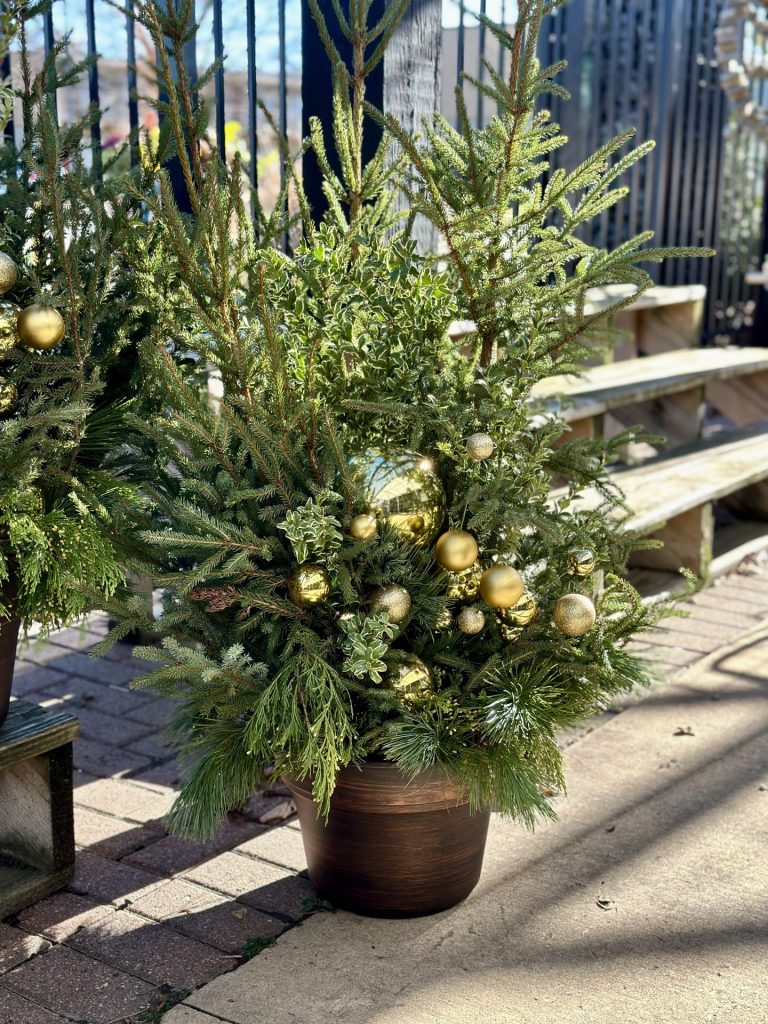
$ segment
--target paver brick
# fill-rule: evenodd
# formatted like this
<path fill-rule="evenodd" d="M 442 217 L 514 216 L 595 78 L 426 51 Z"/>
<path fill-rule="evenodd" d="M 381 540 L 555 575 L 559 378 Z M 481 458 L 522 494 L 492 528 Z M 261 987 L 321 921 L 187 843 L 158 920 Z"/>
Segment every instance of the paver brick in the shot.
<path fill-rule="evenodd" d="M 269 913 L 276 913 L 296 919 L 301 916 L 304 900 L 315 895 L 315 890 L 307 878 L 281 867 L 232 852 L 225 852 L 187 871 L 183 877 L 221 893 L 237 898 L 241 902 Z"/>
<path fill-rule="evenodd" d="M 49 696 L 57 698 L 65 702 L 66 708 L 79 715 L 79 709 L 87 709 L 111 715 L 126 715 L 139 704 L 147 700 L 140 693 L 132 691 L 126 686 L 100 683 L 81 677 L 57 673 L 57 677 L 39 688 Z"/>
<path fill-rule="evenodd" d="M 731 580 L 714 588 L 711 592 L 719 598 L 726 607 L 730 600 L 746 601 L 761 610 L 760 615 L 768 615 L 768 590 L 762 587 L 749 586 L 748 577 L 739 577 L 738 580 Z"/>
<path fill-rule="evenodd" d="M 66 1024 L 65 1019 L 58 1015 L 51 1012 L 0 986 L 0 1024 Z"/>
<path fill-rule="evenodd" d="M 28 932 L 35 933 L 57 943 L 63 942 L 80 929 L 97 921 L 115 912 L 112 907 L 94 903 L 78 895 L 68 892 L 58 892 L 21 912 L 18 918 L 20 926 Z"/>
<path fill-rule="evenodd" d="M 27 699 L 27 695 L 46 690 L 47 686 L 55 685 L 65 680 L 67 677 L 54 668 L 43 667 L 27 662 L 17 661 L 15 665 L 13 684 L 13 694 L 18 697 Z"/>
<path fill-rule="evenodd" d="M 77 846 L 113 859 L 119 859 L 157 840 L 159 834 L 156 828 L 127 822 L 77 805 L 74 812 L 75 823 L 75 841 Z"/>
<path fill-rule="evenodd" d="M 121 713 L 104 713 L 91 703 L 84 705 L 72 702 L 65 698 L 56 698 L 61 702 L 59 706 L 71 711 L 79 718 L 81 737 L 105 744 L 119 747 L 126 746 L 149 733 L 152 728 L 127 718 Z M 109 687 L 104 685 L 103 690 L 108 691 Z"/>
<path fill-rule="evenodd" d="M 39 936 L 27 934 L 25 931 L 0 923 L 0 976 L 4 975 L 31 957 L 43 952 L 48 949 L 50 944 Z"/>
<path fill-rule="evenodd" d="M 175 759 L 176 753 L 168 744 L 168 741 L 162 734 L 152 733 L 127 744 L 127 748 L 132 751 L 148 757 L 155 761 L 166 761 L 170 759 Z M 150 727 L 144 726 L 145 731 Z"/>
<path fill-rule="evenodd" d="M 303 843 L 300 832 L 283 826 L 279 826 L 238 846 L 238 851 L 249 856 L 256 857 L 298 872 L 306 869 L 306 860 Z"/>
<path fill-rule="evenodd" d="M 77 852 L 74 878 L 67 887 L 70 892 L 89 897 L 93 900 L 112 904 L 119 907 L 130 904 L 162 885 L 164 880 L 155 875 L 124 863 L 110 860 L 89 851 L 82 850 Z"/>
<path fill-rule="evenodd" d="M 745 625 L 744 620 L 737 626 L 726 622 L 709 620 L 704 623 L 700 620 L 693 618 L 684 618 L 678 617 L 672 621 L 666 620 L 668 630 L 672 633 L 682 633 L 716 639 L 718 644 L 726 644 L 741 635 L 749 626 L 749 622 Z M 654 639 L 656 632 L 648 635 L 650 640 Z"/>
<path fill-rule="evenodd" d="M 150 760 L 144 756 L 108 744 L 89 739 L 80 739 L 75 743 L 74 752 L 74 759 L 77 767 L 89 774 L 101 777 L 122 777 L 130 773 L 138 772 L 149 766 Z"/>
<path fill-rule="evenodd" d="M 714 608 L 689 602 L 684 607 L 685 612 L 689 616 L 688 620 L 676 620 L 680 621 L 697 621 L 702 630 L 706 629 L 707 625 L 714 622 L 737 627 L 742 631 L 746 631 L 754 627 L 760 620 L 759 616 L 738 611 L 731 611 L 725 608 Z"/>
<path fill-rule="evenodd" d="M 81 652 L 71 653 L 64 652 L 64 657 L 55 660 L 55 664 L 58 669 L 72 675 L 111 685 L 120 685 L 131 681 L 137 675 L 132 666 L 102 658 L 98 659 L 89 656 Z"/>
<path fill-rule="evenodd" d="M 683 649 L 697 652 L 702 655 L 710 653 L 722 643 L 716 636 L 706 635 L 699 633 L 685 633 L 678 631 L 659 629 L 652 634 L 653 643 L 662 646 L 679 647 Z"/>
<path fill-rule="evenodd" d="M 764 614 L 763 609 L 750 602 L 749 595 L 744 591 L 740 591 L 738 598 L 728 594 L 727 599 L 718 595 L 718 587 L 695 594 L 691 599 L 691 604 L 716 609 L 725 608 L 730 611 L 762 618 Z"/>
<path fill-rule="evenodd" d="M 86 1020 L 91 1024 L 110 1024 L 145 1007 L 155 991 L 154 986 L 60 944 L 53 947 L 44 955 L 34 958 L 4 977 L 3 983 L 8 989 L 33 1001 L 52 1011 L 60 1013 L 76 1021 Z"/>
<path fill-rule="evenodd" d="M 170 809 L 176 796 L 172 790 L 161 793 L 122 779 L 87 778 L 77 785 L 74 791 L 75 804 L 118 816 L 124 819 L 139 823 L 151 822 L 157 825 Z"/>
<path fill-rule="evenodd" d="M 110 910 L 106 916 L 80 929 L 67 940 L 69 946 L 158 986 L 169 985 L 178 990 L 192 990 L 235 966 L 237 961 L 208 945 L 128 911 Z"/>
<path fill-rule="evenodd" d="M 168 1012 L 163 1018 L 164 1024 L 220 1024 L 223 1018 L 210 1016 L 210 1015 L 185 1004 L 179 1004 Z"/>
<path fill-rule="evenodd" d="M 183 773 L 175 758 L 149 767 L 150 762 L 145 755 L 134 755 L 141 758 L 148 764 L 130 773 L 130 779 L 138 785 L 143 785 L 163 793 L 169 789 L 179 789 L 183 783 Z"/>
<path fill-rule="evenodd" d="M 143 699 L 126 713 L 133 719 L 155 727 L 158 730 L 164 728 L 170 720 L 176 703 L 172 698 L 152 695 L 150 691 L 138 689 L 130 691 Z"/>
<path fill-rule="evenodd" d="M 688 666 L 701 659 L 703 655 L 699 652 L 675 647 L 661 645 L 657 648 L 642 652 L 642 657 L 650 662 L 676 669 Z"/>
<path fill-rule="evenodd" d="M 174 836 L 168 836 L 149 846 L 125 858 L 125 862 L 162 875 L 170 876 L 195 866 L 203 861 L 265 832 L 264 827 L 240 816 L 229 815 L 214 839 L 200 843 L 188 842 Z"/>

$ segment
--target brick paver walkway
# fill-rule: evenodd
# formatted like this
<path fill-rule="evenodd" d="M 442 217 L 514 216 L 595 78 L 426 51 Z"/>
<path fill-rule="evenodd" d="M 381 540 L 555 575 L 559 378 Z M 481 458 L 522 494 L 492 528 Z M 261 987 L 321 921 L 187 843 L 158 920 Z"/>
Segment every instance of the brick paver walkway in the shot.
<path fill-rule="evenodd" d="M 43 705 L 64 705 L 80 718 L 82 737 L 75 745 L 76 878 L 68 888 L 0 924 L 0 1024 L 110 1024 L 139 1021 L 154 1024 L 162 1009 L 213 978 L 239 965 L 310 911 L 313 891 L 305 875 L 301 836 L 293 819 L 272 827 L 265 818 L 286 813 L 287 792 L 279 786 L 253 798 L 242 812 L 232 813 L 215 841 L 190 845 L 166 834 L 161 819 L 171 804 L 179 779 L 177 767 L 162 738 L 170 702 L 147 692 L 129 690 L 128 683 L 147 668 L 123 645 L 104 660 L 89 659 L 86 652 L 107 628 L 102 617 L 94 616 L 85 631 L 70 629 L 25 650 L 18 664 L 14 695 Z M 659 660 L 669 676 L 739 637 L 768 617 L 768 567 L 752 563 L 687 603 L 688 620 L 672 619 L 653 638 L 636 644 L 649 656 Z"/>

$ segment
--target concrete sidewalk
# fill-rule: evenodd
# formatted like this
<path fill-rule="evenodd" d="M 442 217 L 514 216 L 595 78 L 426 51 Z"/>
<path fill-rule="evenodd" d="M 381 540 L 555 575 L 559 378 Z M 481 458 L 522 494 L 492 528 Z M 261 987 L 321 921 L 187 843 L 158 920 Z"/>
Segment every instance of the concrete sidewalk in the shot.
<path fill-rule="evenodd" d="M 344 913 L 318 913 L 282 936 L 276 944 L 242 967 L 209 983 L 163 1017 L 163 1024 L 476 1024 L 709 1024 L 765 1024 L 768 1015 L 768 626 L 762 624 L 688 669 L 672 683 L 636 702 L 566 750 L 569 797 L 558 799 L 559 823 L 541 826 L 533 836 L 500 819 L 492 821 L 484 872 L 478 889 L 465 904 L 439 916 L 408 921 L 369 920 Z M 699 597 L 727 607 L 723 599 L 730 586 Z"/>

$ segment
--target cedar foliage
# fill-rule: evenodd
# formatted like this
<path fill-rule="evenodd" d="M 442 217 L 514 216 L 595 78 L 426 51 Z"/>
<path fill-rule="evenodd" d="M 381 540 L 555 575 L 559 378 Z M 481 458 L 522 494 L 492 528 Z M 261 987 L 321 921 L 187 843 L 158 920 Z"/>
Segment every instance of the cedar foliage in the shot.
<path fill-rule="evenodd" d="M 327 812 L 337 771 L 366 757 L 389 757 L 410 776 L 435 765 L 461 779 L 475 807 L 493 805 L 529 824 L 553 812 L 543 792 L 564 786 L 556 733 L 648 677 L 626 642 L 657 618 L 624 579 L 628 554 L 639 541 L 622 527 L 627 514 L 605 466 L 632 434 L 609 440 L 570 439 L 558 412 L 529 401 L 537 380 L 579 367 L 594 344 L 609 342 L 601 320 L 585 312 L 586 289 L 611 283 L 651 284 L 638 263 L 691 252 L 649 249 L 644 235 L 609 253 L 584 243 L 578 229 L 626 193 L 616 180 L 648 147 L 626 152 L 629 134 L 618 137 L 570 174 L 548 170 L 548 155 L 564 138 L 539 106 L 560 69 L 538 66 L 535 36 L 553 2 L 523 0 L 514 33 L 485 21 L 512 58 L 507 80 L 489 65 L 483 89 L 497 102 L 498 114 L 486 128 L 472 127 L 459 89 L 459 130 L 436 116 L 417 138 L 365 102 L 365 85 L 408 4 L 390 4 L 378 24 L 369 24 L 370 0 L 332 5 L 354 56 L 348 68 L 336 50 L 316 0 L 308 0 L 328 51 L 335 88 L 333 124 L 312 123 L 307 141 L 321 169 L 328 209 L 315 221 L 291 157 L 278 210 L 268 216 L 252 195 L 253 222 L 246 209 L 242 171 L 210 154 L 205 113 L 185 79 L 165 81 L 166 146 L 179 158 L 193 213 L 182 215 L 162 169 L 151 192 L 138 193 L 152 215 L 152 231 L 128 252 L 139 294 L 137 307 L 151 313 L 141 355 L 162 399 L 162 413 L 141 425 L 145 440 L 134 455 L 151 468 L 150 498 L 158 516 L 132 569 L 153 575 L 166 594 L 164 614 L 155 622 L 137 597 L 113 605 L 122 620 L 111 641 L 136 628 L 155 629 L 163 643 L 138 652 L 160 664 L 140 683 L 178 699 L 173 730 L 190 772 L 169 821 L 183 835 L 203 836 L 259 785 L 265 763 L 299 777 L 312 776 L 320 812 Z M 435 564 L 433 547 L 415 548 L 384 524 L 368 543 L 350 537 L 349 519 L 368 505 L 352 466 L 367 449 L 414 451 L 435 458 L 447 495 L 446 527 L 467 529 L 477 538 L 483 560 L 513 560 L 541 605 L 537 618 L 512 642 L 489 607 L 485 629 L 475 637 L 439 625 L 461 602 L 446 596 L 450 577 Z M 569 575 L 570 552 L 592 547 L 605 578 L 596 628 L 575 641 L 551 625 L 553 604 L 565 591 L 592 593 L 597 580 Z M 159 49 L 163 76 L 194 28 L 190 0 L 172 8 L 141 0 L 135 12 Z M 435 694 L 409 703 L 381 683 L 382 673 L 410 652 L 435 672 Z M 290 603 L 285 584 L 290 571 L 306 560 L 324 565 L 332 581 L 328 600 L 307 610 Z M 367 608 L 372 587 L 401 584 L 412 594 L 412 613 L 397 630 Z M 416 214 L 434 223 L 444 251 L 438 256 L 418 253 L 409 233 Z M 477 430 L 490 433 L 497 444 L 492 459 L 476 463 L 466 455 L 466 438 Z M 457 344 L 447 331 L 453 319 L 474 320 L 476 333 Z M 362 163 L 364 135 L 384 127 L 382 140 L 372 161 Z M 291 223 L 302 229 L 295 251 L 282 252 L 276 243 Z M 604 495 L 597 510 L 578 507 L 577 495 L 591 485 Z M 211 366 L 220 374 L 222 395 L 213 400 L 205 387 Z M 567 481 L 556 501 L 550 496 L 553 474 Z"/>

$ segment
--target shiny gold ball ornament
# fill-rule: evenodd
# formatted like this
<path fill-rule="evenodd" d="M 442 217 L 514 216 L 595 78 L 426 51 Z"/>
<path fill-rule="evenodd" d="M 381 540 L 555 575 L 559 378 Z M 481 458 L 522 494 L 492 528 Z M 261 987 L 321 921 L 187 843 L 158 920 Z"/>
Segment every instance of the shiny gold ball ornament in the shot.
<path fill-rule="evenodd" d="M 5 378 L 0 376 L 0 415 L 4 415 L 11 411 L 15 408 L 18 401 L 18 393 L 15 385 Z"/>
<path fill-rule="evenodd" d="M 591 549 L 585 548 L 572 551 L 569 557 L 569 572 L 577 576 L 582 577 L 588 576 L 595 570 L 596 562 L 596 555 Z"/>
<path fill-rule="evenodd" d="M 443 485 L 431 459 L 407 450 L 395 450 L 387 452 L 377 449 L 371 449 L 351 461 L 351 472 L 363 486 L 371 513 L 379 517 L 403 538 L 420 547 L 430 544 L 438 533 L 445 516 L 445 495 Z"/>
<path fill-rule="evenodd" d="M 418 657 L 412 654 L 407 654 L 387 671 L 382 680 L 384 686 L 395 691 L 406 701 L 411 701 L 426 697 L 434 692 L 434 677 L 430 668 Z"/>
<path fill-rule="evenodd" d="M 496 564 L 485 570 L 481 578 L 479 590 L 482 597 L 491 607 L 505 609 L 514 607 L 523 595 L 524 587 L 523 581 L 519 574 L 512 566 L 503 564 Z"/>
<path fill-rule="evenodd" d="M 0 252 L 0 294 L 4 294 L 13 288 L 18 281 L 18 269 L 13 259 L 5 253 Z"/>
<path fill-rule="evenodd" d="M 457 620 L 458 627 L 461 632 L 470 635 L 475 635 L 480 633 L 483 629 L 485 625 L 485 615 L 481 609 L 473 606 L 468 606 L 461 609 L 458 615 Z"/>
<path fill-rule="evenodd" d="M 436 559 L 443 568 L 456 573 L 464 571 L 474 565 L 478 559 L 479 553 L 477 542 L 471 534 L 462 530 L 450 530 L 440 536 L 435 548 Z"/>
<path fill-rule="evenodd" d="M 18 341 L 16 330 L 16 325 L 19 314 L 21 312 L 20 307 L 13 303 L 3 301 L 0 305 L 0 359 L 6 358 L 16 346 Z"/>
<path fill-rule="evenodd" d="M 495 444 L 491 436 L 486 433 L 479 432 L 471 435 L 466 442 L 466 448 L 468 456 L 475 461 L 483 461 L 487 459 L 492 455 L 495 448 Z"/>
<path fill-rule="evenodd" d="M 375 612 L 387 611 L 389 622 L 396 625 L 402 624 L 410 613 L 412 602 L 410 594 L 404 587 L 396 584 L 390 584 L 377 588 L 371 595 L 369 601 L 370 609 Z"/>
<path fill-rule="evenodd" d="M 516 605 L 504 612 L 504 619 L 508 624 L 522 627 L 528 625 L 536 617 L 538 610 L 538 602 L 535 596 L 525 590 L 522 596 Z"/>
<path fill-rule="evenodd" d="M 312 606 L 322 602 L 326 599 L 330 590 L 330 583 L 328 575 L 324 568 L 316 564 L 306 563 L 295 568 L 290 574 L 287 581 L 288 592 L 290 600 L 299 607 L 303 608 Z"/>
<path fill-rule="evenodd" d="M 354 516 L 350 523 L 349 530 L 350 535 L 355 539 L 368 541 L 375 538 L 378 531 L 377 522 L 375 516 L 370 514 L 365 513 Z"/>
<path fill-rule="evenodd" d="M 594 626 L 596 619 L 596 610 L 591 598 L 581 594 L 566 594 L 557 601 L 553 613 L 553 620 L 556 627 L 565 635 L 572 638 L 577 638 L 583 636 Z"/>
<path fill-rule="evenodd" d="M 61 314 L 53 307 L 41 304 L 33 304 L 20 311 L 17 322 L 17 329 L 19 340 L 28 348 L 36 350 L 49 350 L 54 348 L 62 341 L 65 331 L 65 323 Z"/>
<path fill-rule="evenodd" d="M 503 639 L 508 642 L 514 642 L 520 638 L 524 631 L 522 627 L 509 625 L 502 619 L 500 619 L 499 626 Z"/>
<path fill-rule="evenodd" d="M 438 614 L 435 623 L 435 629 L 439 631 L 443 631 L 449 628 L 453 625 L 453 617 L 450 610 L 447 608 L 442 608 Z"/>
<path fill-rule="evenodd" d="M 466 600 L 476 597 L 479 592 L 480 581 L 482 577 L 483 571 L 481 564 L 477 563 L 460 573 L 452 573 L 447 592 L 450 598 Z"/>

